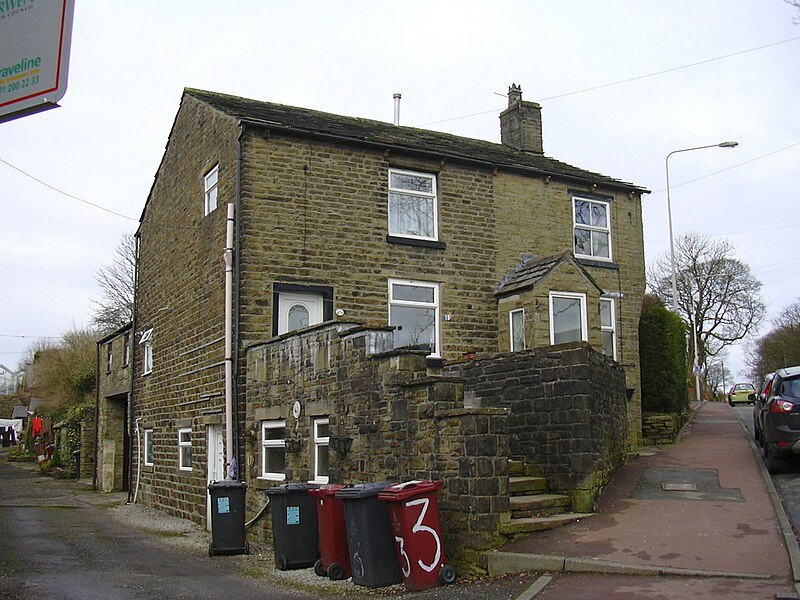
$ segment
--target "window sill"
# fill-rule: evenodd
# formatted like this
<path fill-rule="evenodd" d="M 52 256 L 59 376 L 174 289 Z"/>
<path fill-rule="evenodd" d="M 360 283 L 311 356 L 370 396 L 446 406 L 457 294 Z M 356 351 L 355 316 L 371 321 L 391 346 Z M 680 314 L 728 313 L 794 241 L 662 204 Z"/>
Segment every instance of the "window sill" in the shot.
<path fill-rule="evenodd" d="M 576 259 L 581 265 L 586 266 L 604 268 L 619 270 L 621 265 L 613 261 L 600 260 L 588 258 L 576 257 Z"/>
<path fill-rule="evenodd" d="M 409 238 L 391 235 L 387 235 L 386 239 L 387 243 L 394 244 L 443 250 L 446 250 L 446 244 L 443 242 L 432 240 L 425 240 L 413 238 Z"/>

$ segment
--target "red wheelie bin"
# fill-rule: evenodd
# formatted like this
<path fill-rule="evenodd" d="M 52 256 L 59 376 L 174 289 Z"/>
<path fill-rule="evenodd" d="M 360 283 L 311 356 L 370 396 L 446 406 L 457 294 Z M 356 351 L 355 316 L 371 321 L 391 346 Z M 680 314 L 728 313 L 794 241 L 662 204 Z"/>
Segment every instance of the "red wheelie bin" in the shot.
<path fill-rule="evenodd" d="M 417 591 L 454 583 L 457 578 L 457 572 L 452 565 L 446 564 L 442 540 L 436 494 L 442 487 L 442 481 L 411 481 L 389 486 L 378 495 L 379 499 L 386 502 L 390 523 L 395 540 L 395 547 L 404 583 L 409 590 Z"/>
<path fill-rule="evenodd" d="M 314 564 L 314 572 L 321 577 L 327 576 L 332 580 L 341 580 L 350 578 L 352 574 L 343 501 L 335 497 L 337 492 L 347 486 L 340 484 L 332 484 L 309 490 L 309 494 L 316 498 L 320 559 Z"/>

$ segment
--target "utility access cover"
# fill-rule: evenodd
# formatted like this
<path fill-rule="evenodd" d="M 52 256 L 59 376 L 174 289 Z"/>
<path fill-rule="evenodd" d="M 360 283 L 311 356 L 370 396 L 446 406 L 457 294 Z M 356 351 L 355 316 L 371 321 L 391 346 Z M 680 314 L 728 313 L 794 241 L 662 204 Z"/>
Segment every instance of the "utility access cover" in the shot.
<path fill-rule="evenodd" d="M 632 496 L 638 499 L 686 499 L 706 501 L 744 501 L 739 488 L 724 488 L 720 486 L 717 470 L 711 469 L 698 469 L 663 467 L 651 467 L 644 471 Z"/>

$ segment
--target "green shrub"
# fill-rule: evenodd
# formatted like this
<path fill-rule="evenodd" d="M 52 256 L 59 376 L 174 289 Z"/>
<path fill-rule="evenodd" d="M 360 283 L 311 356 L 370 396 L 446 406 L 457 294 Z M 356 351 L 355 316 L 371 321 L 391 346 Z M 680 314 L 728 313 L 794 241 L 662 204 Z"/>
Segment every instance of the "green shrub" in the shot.
<path fill-rule="evenodd" d="M 682 413 L 687 410 L 689 402 L 686 380 L 686 326 L 680 317 L 667 309 L 660 300 L 652 296 L 646 296 L 639 324 L 639 343 L 642 387 L 642 412 Z"/>

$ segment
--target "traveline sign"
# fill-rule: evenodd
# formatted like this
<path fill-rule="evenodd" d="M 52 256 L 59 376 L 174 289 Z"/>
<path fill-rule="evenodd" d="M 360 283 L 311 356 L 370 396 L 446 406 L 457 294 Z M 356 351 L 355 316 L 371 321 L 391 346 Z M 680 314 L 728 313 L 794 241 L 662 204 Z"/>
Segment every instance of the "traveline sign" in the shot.
<path fill-rule="evenodd" d="M 74 0 L 0 0 L 0 123 L 56 107 L 66 91 L 74 5 Z"/>

